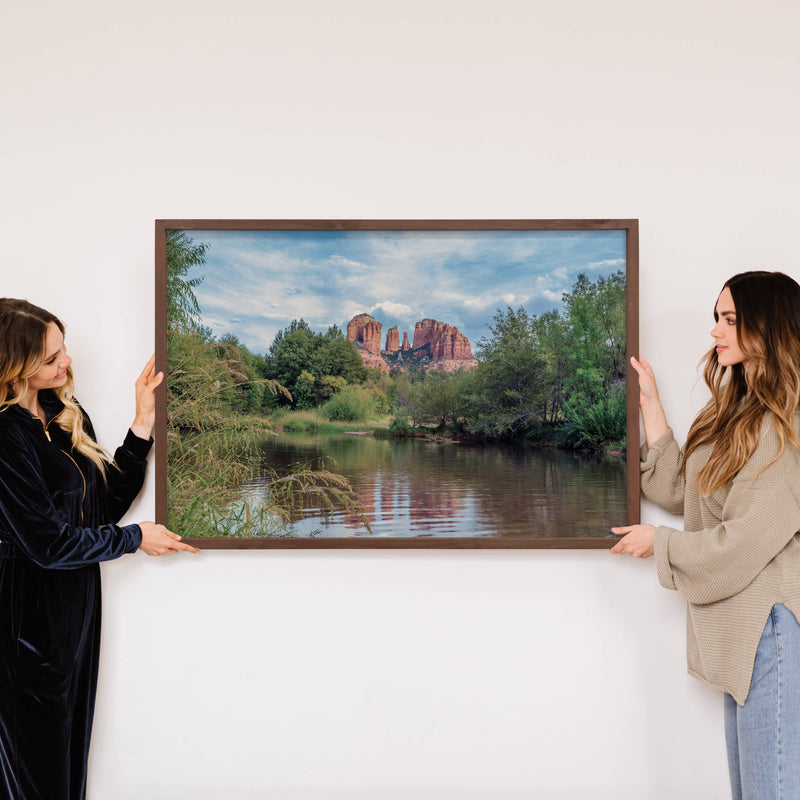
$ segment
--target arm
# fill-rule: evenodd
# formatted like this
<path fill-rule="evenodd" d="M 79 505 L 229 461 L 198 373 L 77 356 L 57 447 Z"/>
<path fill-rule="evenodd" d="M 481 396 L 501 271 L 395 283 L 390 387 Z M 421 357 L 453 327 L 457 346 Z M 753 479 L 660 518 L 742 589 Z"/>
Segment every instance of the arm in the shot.
<path fill-rule="evenodd" d="M 146 467 L 146 456 L 152 444 L 152 433 L 155 423 L 155 391 L 162 382 L 165 374 L 155 372 L 155 355 L 152 355 L 135 383 L 136 399 L 136 413 L 128 435 L 122 447 L 115 452 L 115 460 L 122 483 L 118 485 L 116 493 L 117 504 L 116 509 L 120 516 L 125 512 L 143 484 Z M 181 537 L 159 524 L 149 521 L 139 523 L 141 534 L 140 549 L 148 555 L 157 556 L 179 551 L 198 553 L 198 549 L 180 541 Z"/>
<path fill-rule="evenodd" d="M 645 359 L 640 356 L 638 360 L 632 356 L 630 360 L 632 365 L 638 376 L 640 393 L 639 404 L 647 442 L 648 446 L 652 446 L 668 429 L 665 413 L 661 404 L 653 369 Z"/>
<path fill-rule="evenodd" d="M 642 450 L 643 459 L 640 466 L 642 492 L 647 499 L 672 514 L 682 514 L 684 510 L 685 484 L 685 474 L 680 471 L 683 456 L 671 429 L 667 428 L 660 438 L 653 442 L 652 446 L 643 445 Z"/>
<path fill-rule="evenodd" d="M 135 418 L 122 446 L 116 450 L 114 458 L 116 468 L 112 467 L 107 471 L 106 497 L 110 520 L 117 521 L 122 518 L 141 489 L 145 479 L 147 455 L 152 445 L 152 433 L 155 423 L 155 390 L 163 380 L 163 373 L 155 373 L 155 356 L 151 356 L 135 383 L 136 407 Z"/>
<path fill-rule="evenodd" d="M 715 527 L 696 532 L 681 531 L 662 526 L 655 530 L 654 547 L 660 583 L 668 588 L 677 588 L 692 604 L 708 604 L 733 596 L 748 586 L 770 562 L 784 549 L 800 530 L 800 469 L 797 451 L 793 449 L 758 477 L 742 476 L 734 481 L 723 507 L 721 522 Z"/>
<path fill-rule="evenodd" d="M 123 444 L 114 452 L 114 465 L 109 465 L 106 476 L 105 499 L 110 521 L 120 521 L 143 486 L 147 465 L 147 456 L 153 441 L 138 438 L 131 429 L 127 434 Z"/>
<path fill-rule="evenodd" d="M 138 525 L 119 526 L 107 525 L 97 528 L 88 528 L 71 525 L 64 520 L 54 506 L 38 465 L 27 450 L 24 442 L 6 442 L 0 453 L 0 538 L 12 542 L 23 554 L 42 567 L 69 569 L 116 558 L 126 553 L 134 552 L 141 544 L 141 532 Z"/>
<path fill-rule="evenodd" d="M 11 543 L 24 555 L 43 568 L 74 569 L 93 563 L 111 560 L 140 549 L 148 555 L 161 555 L 182 550 L 196 553 L 198 549 L 180 541 L 180 536 L 153 522 L 145 522 L 123 526 L 108 524 L 94 528 L 70 524 L 54 505 L 36 456 L 32 455 L 25 441 L 8 434 L 0 447 L 0 541 Z"/>
<path fill-rule="evenodd" d="M 136 406 L 135 418 L 131 426 L 132 432 L 141 439 L 150 440 L 155 423 L 155 391 L 162 382 L 164 377 L 163 372 L 155 373 L 155 354 L 148 361 L 142 372 L 135 382 Z"/>
<path fill-rule="evenodd" d="M 645 497 L 671 513 L 676 514 L 683 514 L 685 483 L 684 476 L 681 471 L 682 454 L 667 423 L 666 417 L 661 404 L 653 369 L 645 359 L 631 357 L 631 364 L 638 376 L 640 410 L 645 431 L 646 441 L 641 450 L 641 481 L 642 491 Z"/>

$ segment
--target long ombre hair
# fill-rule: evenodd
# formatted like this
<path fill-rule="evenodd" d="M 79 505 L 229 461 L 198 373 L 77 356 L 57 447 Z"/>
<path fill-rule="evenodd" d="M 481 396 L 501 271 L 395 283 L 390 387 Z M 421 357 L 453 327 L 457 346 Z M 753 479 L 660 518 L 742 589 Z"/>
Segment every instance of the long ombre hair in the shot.
<path fill-rule="evenodd" d="M 0 297 L 0 412 L 13 405 L 19 404 L 20 400 L 27 395 L 29 380 L 43 364 L 47 329 L 50 323 L 55 323 L 63 335 L 65 331 L 63 323 L 51 313 L 24 300 Z M 66 384 L 53 390 L 65 407 L 53 421 L 70 435 L 74 448 L 93 462 L 104 476 L 111 460 L 106 451 L 97 444 L 85 430 L 83 413 L 72 395 L 73 385 L 72 368 L 68 367 Z"/>
<path fill-rule="evenodd" d="M 708 495 L 718 488 L 729 484 L 750 458 L 758 445 L 761 425 L 765 413 L 771 412 L 774 417 L 779 443 L 778 453 L 770 464 L 779 458 L 788 443 L 800 449 L 794 418 L 800 407 L 800 284 L 781 272 L 751 271 L 736 275 L 725 283 L 732 296 L 736 313 L 736 330 L 739 347 L 747 359 L 747 372 L 742 363 L 728 367 L 720 365 L 714 347 L 705 356 L 704 379 L 713 396 L 691 425 L 684 452 L 683 469 L 690 454 L 700 446 L 713 443 L 711 455 L 697 477 L 697 487 L 700 494 Z"/>

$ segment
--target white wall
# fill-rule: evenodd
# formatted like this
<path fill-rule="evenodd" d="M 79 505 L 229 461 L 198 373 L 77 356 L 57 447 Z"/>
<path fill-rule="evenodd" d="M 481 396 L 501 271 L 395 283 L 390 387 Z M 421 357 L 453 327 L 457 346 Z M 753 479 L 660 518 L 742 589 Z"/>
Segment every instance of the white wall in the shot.
<path fill-rule="evenodd" d="M 704 396 L 694 366 L 709 342 L 712 306 L 723 279 L 747 267 L 768 267 L 800 274 L 794 245 L 798 223 L 798 5 L 788 0 L 762 2 L 537 0 L 276 3 L 271 0 L 111 3 L 30 1 L 5 8 L 0 33 L 0 228 L 3 245 L 3 294 L 29 297 L 67 320 L 80 393 L 107 445 L 114 446 L 132 416 L 130 383 L 153 348 L 153 220 L 157 218 L 639 217 L 641 225 L 641 348 L 657 369 L 668 414 L 681 437 Z M 604 552 L 212 552 L 155 561 L 139 554 L 105 566 L 104 645 L 90 784 L 94 800 L 191 800 L 268 797 L 274 800 L 515 800 L 519 798 L 723 798 L 728 795 L 719 697 L 685 675 L 683 601 L 658 586 L 652 563 L 618 559 Z M 153 517 L 152 481 L 129 519 Z M 665 522 L 665 515 L 645 505 L 645 521 Z"/>

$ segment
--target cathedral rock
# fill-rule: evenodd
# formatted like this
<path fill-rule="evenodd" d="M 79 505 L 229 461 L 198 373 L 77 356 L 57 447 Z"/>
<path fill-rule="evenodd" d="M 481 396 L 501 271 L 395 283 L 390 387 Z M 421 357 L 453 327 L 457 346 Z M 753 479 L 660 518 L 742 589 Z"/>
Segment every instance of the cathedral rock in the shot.
<path fill-rule="evenodd" d="M 423 319 L 415 324 L 413 343 L 409 343 L 408 334 L 404 331 L 401 346 L 398 327 L 394 326 L 387 331 L 384 350 L 380 349 L 382 324 L 368 314 L 358 314 L 347 324 L 347 336 L 355 345 L 365 365 L 388 372 L 392 367 L 404 372 L 414 365 L 427 370 L 440 369 L 452 372 L 464 368 L 471 368 L 477 365 L 477 360 L 473 358 L 469 341 L 457 328 L 433 319 Z"/>
<path fill-rule="evenodd" d="M 382 324 L 368 314 L 361 314 L 354 317 L 347 325 L 347 338 L 371 353 L 378 354 L 381 350 L 381 332 Z"/>
<path fill-rule="evenodd" d="M 388 374 L 389 366 L 381 355 L 381 332 L 382 324 L 366 313 L 354 316 L 347 326 L 347 338 L 355 344 L 365 366 L 369 368 L 376 368 Z"/>

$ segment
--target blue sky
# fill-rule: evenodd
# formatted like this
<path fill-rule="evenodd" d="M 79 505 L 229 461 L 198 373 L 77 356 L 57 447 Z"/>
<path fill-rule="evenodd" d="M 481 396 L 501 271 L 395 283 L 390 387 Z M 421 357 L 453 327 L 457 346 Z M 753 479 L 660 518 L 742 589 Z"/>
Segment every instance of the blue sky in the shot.
<path fill-rule="evenodd" d="M 382 323 L 382 341 L 393 324 L 413 338 L 414 324 L 425 316 L 458 327 L 475 348 L 479 338 L 488 334 L 488 326 L 498 308 L 522 306 L 535 315 L 561 305 L 561 298 L 582 271 L 593 278 L 625 269 L 625 231 L 431 231 L 186 231 L 194 241 L 208 244 L 206 264 L 189 275 L 205 278 L 195 291 L 202 313 L 202 321 L 217 335 L 232 331 L 253 353 L 265 354 L 278 331 L 301 317 L 315 330 L 324 332 L 333 323 L 344 329 L 355 314 L 369 313 Z"/>

